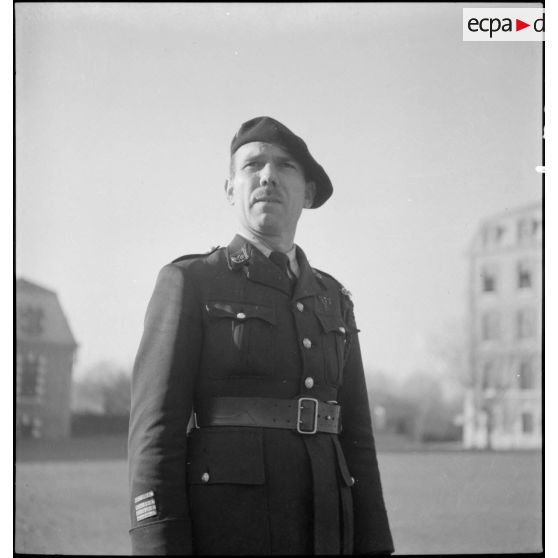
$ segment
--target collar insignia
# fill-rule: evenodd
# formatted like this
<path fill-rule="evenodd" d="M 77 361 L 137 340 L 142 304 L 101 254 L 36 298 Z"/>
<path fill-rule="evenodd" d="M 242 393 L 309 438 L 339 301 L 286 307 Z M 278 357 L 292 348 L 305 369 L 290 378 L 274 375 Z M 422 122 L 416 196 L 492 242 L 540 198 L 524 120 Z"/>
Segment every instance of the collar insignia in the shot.
<path fill-rule="evenodd" d="M 241 250 L 233 254 L 231 254 L 230 258 L 233 264 L 241 264 L 248 260 L 249 259 L 249 255 L 247 251 L 245 244 L 244 246 L 242 246 Z"/>

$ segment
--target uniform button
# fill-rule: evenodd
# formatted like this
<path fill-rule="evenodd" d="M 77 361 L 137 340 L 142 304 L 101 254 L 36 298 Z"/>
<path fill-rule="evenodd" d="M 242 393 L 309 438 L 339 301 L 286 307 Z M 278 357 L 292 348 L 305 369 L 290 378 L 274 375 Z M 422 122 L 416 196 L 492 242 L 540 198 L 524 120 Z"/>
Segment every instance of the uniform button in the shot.
<path fill-rule="evenodd" d="M 340 328 L 339 326 L 339 331 L 343 334 L 347 333 L 346 332 L 346 330 L 342 325 Z"/>
<path fill-rule="evenodd" d="M 314 379 L 311 377 L 306 377 L 304 381 L 305 386 L 307 389 L 311 389 L 314 385 Z"/>
<path fill-rule="evenodd" d="M 355 484 L 355 480 L 354 477 L 351 476 L 350 479 L 350 486 L 353 486 Z"/>
<path fill-rule="evenodd" d="M 306 349 L 310 349 L 312 345 L 311 339 L 305 338 L 303 340 L 303 345 Z"/>
<path fill-rule="evenodd" d="M 246 318 L 246 317 L 245 313 L 241 312 L 237 313 L 236 317 L 241 320 Z"/>
<path fill-rule="evenodd" d="M 210 477 L 209 473 L 205 472 L 206 473 L 203 473 L 201 477 L 201 481 L 204 483 L 207 483 L 209 481 Z"/>
<path fill-rule="evenodd" d="M 297 302 L 296 306 L 299 311 L 302 312 L 304 310 L 304 306 L 303 303 L 299 302 Z"/>

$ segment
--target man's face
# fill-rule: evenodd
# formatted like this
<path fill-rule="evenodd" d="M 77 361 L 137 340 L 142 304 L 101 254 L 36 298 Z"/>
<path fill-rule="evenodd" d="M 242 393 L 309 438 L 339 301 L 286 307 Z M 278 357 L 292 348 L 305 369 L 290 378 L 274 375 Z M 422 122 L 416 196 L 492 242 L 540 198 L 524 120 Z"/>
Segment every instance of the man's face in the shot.
<path fill-rule="evenodd" d="M 278 145 L 261 142 L 253 142 L 242 145 L 234 154 L 231 163 L 231 175 L 226 185 L 227 198 L 234 205 L 239 222 L 249 231 L 262 235 L 275 235 L 294 234 L 298 220 L 304 207 L 311 207 L 314 198 L 315 186 L 313 182 L 307 182 L 301 165 L 284 149 Z"/>

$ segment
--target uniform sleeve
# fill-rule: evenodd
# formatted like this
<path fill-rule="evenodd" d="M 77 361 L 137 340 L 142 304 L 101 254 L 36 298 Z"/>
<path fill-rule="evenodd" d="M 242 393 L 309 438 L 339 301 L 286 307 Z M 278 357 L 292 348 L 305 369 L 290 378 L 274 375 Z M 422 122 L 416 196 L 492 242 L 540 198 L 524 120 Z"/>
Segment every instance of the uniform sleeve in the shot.
<path fill-rule="evenodd" d="M 192 388 L 198 366 L 201 341 L 201 320 L 199 304 L 192 284 L 183 269 L 171 264 L 161 269 L 147 310 L 143 334 L 133 369 L 131 411 L 128 450 L 129 468 L 132 553 L 138 555 L 192 554 L 191 530 L 186 491 L 186 442 L 187 428 L 192 406 Z"/>
<path fill-rule="evenodd" d="M 355 481 L 352 489 L 354 522 L 354 554 L 374 554 L 391 553 L 394 549 L 382 491 L 371 420 L 367 391 L 357 330 L 350 301 L 345 313 L 350 332 L 349 353 L 345 364 L 343 386 L 338 395 L 342 410 L 342 429 L 340 440 L 349 470 Z"/>

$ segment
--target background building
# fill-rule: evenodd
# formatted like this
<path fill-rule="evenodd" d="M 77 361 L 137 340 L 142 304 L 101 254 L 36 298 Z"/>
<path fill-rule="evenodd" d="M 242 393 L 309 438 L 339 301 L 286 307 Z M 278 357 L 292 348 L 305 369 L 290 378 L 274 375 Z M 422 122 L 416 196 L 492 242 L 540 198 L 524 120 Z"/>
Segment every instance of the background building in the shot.
<path fill-rule="evenodd" d="M 469 352 L 471 376 L 471 383 L 466 395 L 464 413 L 464 445 L 468 448 L 541 448 L 541 420 L 542 270 L 542 205 L 537 203 L 494 216 L 483 222 L 474 238 L 470 254 L 470 289 L 469 294 L 470 338 Z"/>
<path fill-rule="evenodd" d="M 71 413 L 70 407 L 72 371 L 77 344 L 58 300 L 57 293 L 21 278 L 16 281 L 17 343 L 16 361 L 17 425 L 17 437 L 40 437 L 51 438 L 69 436 Z"/>

